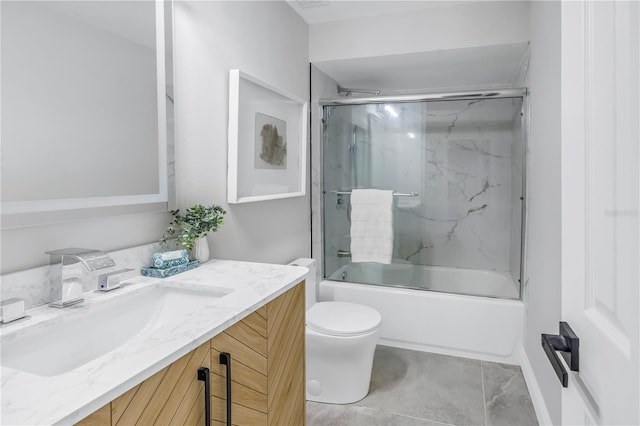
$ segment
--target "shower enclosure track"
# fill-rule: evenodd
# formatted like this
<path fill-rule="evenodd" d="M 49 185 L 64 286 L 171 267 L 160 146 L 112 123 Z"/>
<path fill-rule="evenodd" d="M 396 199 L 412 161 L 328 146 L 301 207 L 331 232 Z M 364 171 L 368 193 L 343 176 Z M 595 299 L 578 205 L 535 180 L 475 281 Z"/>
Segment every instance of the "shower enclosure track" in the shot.
<path fill-rule="evenodd" d="M 491 99 L 504 98 L 515 98 L 527 96 L 527 88 L 510 88 L 508 89 L 485 90 L 477 91 L 468 91 L 403 95 L 364 97 L 348 97 L 329 99 L 320 99 L 318 103 L 322 106 L 349 105 L 354 105 L 376 103 L 397 103 L 408 102 L 431 101 L 456 100 Z"/>
<path fill-rule="evenodd" d="M 402 193 L 397 192 L 393 192 L 393 196 L 414 197 L 420 196 L 418 192 Z M 332 190 L 328 192 L 330 192 L 339 195 L 351 195 L 352 191 L 344 191 Z"/>

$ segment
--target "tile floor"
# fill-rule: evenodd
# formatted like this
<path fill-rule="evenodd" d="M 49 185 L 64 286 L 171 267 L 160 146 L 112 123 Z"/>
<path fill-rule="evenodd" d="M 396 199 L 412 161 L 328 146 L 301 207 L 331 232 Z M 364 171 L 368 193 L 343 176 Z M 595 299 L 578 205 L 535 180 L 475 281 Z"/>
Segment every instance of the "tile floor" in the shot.
<path fill-rule="evenodd" d="M 307 426 L 353 425 L 360 426 L 392 425 L 397 426 L 475 425 L 498 426 L 526 426 L 538 424 L 526 385 L 520 368 L 516 366 L 389 347 L 378 346 L 375 354 L 370 391 L 367 397 L 353 404 L 336 405 L 307 402 Z"/>

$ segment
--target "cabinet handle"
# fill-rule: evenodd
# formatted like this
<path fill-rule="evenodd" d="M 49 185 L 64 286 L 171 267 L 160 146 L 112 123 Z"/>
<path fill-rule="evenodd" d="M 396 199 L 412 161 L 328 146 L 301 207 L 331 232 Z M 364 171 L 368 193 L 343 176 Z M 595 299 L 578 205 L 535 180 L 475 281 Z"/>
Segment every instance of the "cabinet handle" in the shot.
<path fill-rule="evenodd" d="M 226 422 L 227 426 L 232 426 L 231 415 L 232 402 L 231 387 L 231 354 L 223 351 L 220 355 L 219 360 L 220 364 L 226 365 L 226 416 L 227 414 Z"/>
<path fill-rule="evenodd" d="M 210 404 L 211 404 L 210 381 L 210 372 L 209 368 L 204 367 L 200 367 L 197 372 L 197 377 L 199 381 L 204 381 L 205 411 L 205 426 L 211 426 L 211 409 Z"/>

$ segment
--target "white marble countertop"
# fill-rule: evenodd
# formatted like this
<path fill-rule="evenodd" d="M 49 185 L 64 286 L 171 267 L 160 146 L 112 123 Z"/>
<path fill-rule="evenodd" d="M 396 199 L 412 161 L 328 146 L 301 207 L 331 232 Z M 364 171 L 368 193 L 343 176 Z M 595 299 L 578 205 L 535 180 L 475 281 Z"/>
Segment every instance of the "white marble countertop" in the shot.
<path fill-rule="evenodd" d="M 41 306 L 27 312 L 31 318 L 3 326 L 0 333 L 3 342 L 36 324 L 77 316 L 98 305 L 165 281 L 186 285 L 215 286 L 233 289 L 231 293 L 217 300 L 216 304 L 190 313 L 170 327 L 156 328 L 150 332 L 142 333 L 113 350 L 65 373 L 52 376 L 40 376 L 4 366 L 0 366 L 1 384 L 1 404 L 0 423 L 10 425 L 73 424 L 93 412 L 202 344 L 244 317 L 285 292 L 303 279 L 308 271 L 305 267 L 213 260 L 193 270 L 165 279 L 139 277 L 128 280 L 123 288 L 108 293 L 96 292 L 85 293 L 85 302 L 65 309 L 58 309 Z"/>

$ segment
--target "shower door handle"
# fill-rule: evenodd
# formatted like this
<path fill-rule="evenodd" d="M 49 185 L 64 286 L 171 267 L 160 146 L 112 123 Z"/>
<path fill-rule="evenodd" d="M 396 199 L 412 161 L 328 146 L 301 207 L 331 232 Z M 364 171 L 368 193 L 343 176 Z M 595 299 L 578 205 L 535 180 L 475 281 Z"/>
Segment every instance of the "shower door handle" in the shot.
<path fill-rule="evenodd" d="M 558 355 L 560 353 L 572 371 L 579 371 L 579 339 L 567 322 L 560 322 L 559 327 L 559 335 L 541 334 L 541 340 L 542 346 L 558 377 L 563 387 L 568 387 L 568 374 Z"/>
<path fill-rule="evenodd" d="M 351 252 L 349 251 L 342 250 L 338 250 L 337 253 L 337 257 L 351 257 Z"/>

